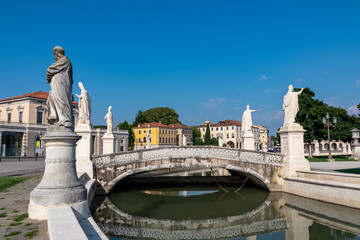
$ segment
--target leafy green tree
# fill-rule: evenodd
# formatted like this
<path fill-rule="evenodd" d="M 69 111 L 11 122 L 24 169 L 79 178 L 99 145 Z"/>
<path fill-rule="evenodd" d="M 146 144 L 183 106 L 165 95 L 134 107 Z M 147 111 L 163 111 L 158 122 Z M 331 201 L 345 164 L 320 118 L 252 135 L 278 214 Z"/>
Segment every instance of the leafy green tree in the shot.
<path fill-rule="evenodd" d="M 134 145 L 135 139 L 134 134 L 132 129 L 132 125 L 130 124 L 125 120 L 124 122 L 118 124 L 117 127 L 118 128 L 122 130 L 128 130 L 129 136 L 128 141 L 129 151 L 131 148 L 132 150 Z"/>
<path fill-rule="evenodd" d="M 175 123 L 182 123 L 178 120 L 179 116 L 174 109 L 173 109 L 166 107 L 158 107 L 156 108 L 152 108 L 143 112 L 143 111 L 139 110 L 133 124 L 135 126 L 142 123 L 149 122 L 147 123 L 154 122 L 160 122 L 167 125 Z"/>
<path fill-rule="evenodd" d="M 201 133 L 199 129 L 198 131 L 198 128 L 194 126 L 191 127 L 193 131 L 193 145 L 204 145 L 204 143 L 202 139 L 201 138 Z"/>
<path fill-rule="evenodd" d="M 211 145 L 215 146 L 219 146 L 219 143 L 217 138 L 212 138 L 211 141 Z"/>
<path fill-rule="evenodd" d="M 210 130 L 210 129 L 209 125 L 211 124 L 207 124 L 207 125 L 205 133 L 205 142 L 204 140 L 205 145 L 211 145 L 212 141 L 211 143 Z"/>
<path fill-rule="evenodd" d="M 337 117 L 337 122 L 330 130 L 331 141 L 332 140 L 351 141 L 351 134 L 350 130 L 358 126 L 358 119 L 354 116 L 349 116 L 346 110 L 339 107 L 334 107 L 330 106 L 322 101 L 315 98 L 315 93 L 307 87 L 306 87 L 301 95 L 299 95 L 299 111 L 296 118 L 296 122 L 302 125 L 306 131 L 304 135 L 304 142 L 308 142 L 309 144 L 314 140 L 323 140 L 327 139 L 327 129 L 324 125 L 322 119 L 328 112 L 332 121 L 333 117 Z M 294 91 L 299 91 L 301 90 L 295 87 Z"/>

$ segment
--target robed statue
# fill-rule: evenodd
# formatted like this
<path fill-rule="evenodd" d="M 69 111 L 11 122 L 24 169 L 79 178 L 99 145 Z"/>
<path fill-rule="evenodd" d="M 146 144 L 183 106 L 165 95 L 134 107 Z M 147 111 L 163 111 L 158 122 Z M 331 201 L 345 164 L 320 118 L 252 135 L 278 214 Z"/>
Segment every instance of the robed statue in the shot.
<path fill-rule="evenodd" d="M 242 128 L 244 132 L 244 133 L 251 132 L 252 129 L 251 128 L 253 124 L 252 122 L 252 118 L 251 113 L 253 112 L 257 112 L 257 110 L 251 110 L 249 105 L 247 105 L 247 109 L 243 112 L 242 121 Z"/>
<path fill-rule="evenodd" d="M 72 69 L 72 65 L 68 58 L 65 56 L 65 52 L 62 47 L 56 46 L 58 47 L 54 47 L 53 51 L 55 59 L 55 63 L 48 67 L 47 72 L 47 83 L 50 83 L 51 90 L 49 91 L 49 95 L 47 100 L 48 112 L 49 110 L 48 123 L 51 125 L 59 126 L 63 126 L 67 128 L 73 128 L 73 116 L 72 93 L 73 76 Z"/>
<path fill-rule="evenodd" d="M 183 134 L 182 137 L 182 144 L 183 146 L 187 146 L 187 139 L 186 135 Z"/>
<path fill-rule="evenodd" d="M 298 97 L 303 91 L 303 87 L 299 92 L 293 92 L 293 86 L 291 85 L 289 85 L 287 94 L 284 96 L 283 105 L 283 110 L 285 111 L 284 122 L 284 126 L 287 126 L 292 124 L 295 123 L 295 119 L 297 114 L 299 110 Z"/>
<path fill-rule="evenodd" d="M 145 139 L 146 137 L 147 147 L 150 147 L 151 143 L 150 133 L 150 129 L 147 133 Z"/>
<path fill-rule="evenodd" d="M 112 134 L 113 132 L 113 116 L 111 110 L 112 110 L 112 106 L 109 106 L 108 111 L 108 112 L 104 118 L 105 120 L 106 118 L 107 129 L 106 134 Z"/>
<path fill-rule="evenodd" d="M 83 83 L 82 82 L 78 82 L 80 83 L 78 84 L 81 90 L 81 91 L 80 95 L 75 94 L 79 99 L 79 107 L 78 124 L 90 124 L 91 112 L 91 99 L 89 94 L 84 87 Z"/>

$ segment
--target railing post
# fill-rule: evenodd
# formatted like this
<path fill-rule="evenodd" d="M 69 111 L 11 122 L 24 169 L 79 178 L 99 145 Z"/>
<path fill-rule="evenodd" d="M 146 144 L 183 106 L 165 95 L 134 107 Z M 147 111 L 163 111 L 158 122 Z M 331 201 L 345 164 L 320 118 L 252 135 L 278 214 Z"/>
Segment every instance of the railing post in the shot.
<path fill-rule="evenodd" d="M 18 158 L 18 162 L 20 162 L 20 155 Z"/>

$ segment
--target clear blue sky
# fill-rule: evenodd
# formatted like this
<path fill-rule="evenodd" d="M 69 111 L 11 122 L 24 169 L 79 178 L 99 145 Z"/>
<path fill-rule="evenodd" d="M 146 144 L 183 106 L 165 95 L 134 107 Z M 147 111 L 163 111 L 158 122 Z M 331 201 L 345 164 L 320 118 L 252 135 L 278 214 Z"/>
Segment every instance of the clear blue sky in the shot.
<path fill-rule="evenodd" d="M 126 120 L 132 123 L 138 110 L 146 110 L 153 107 L 166 106 L 173 108 L 179 113 L 181 121 L 188 125 L 198 125 L 207 120 L 216 121 L 228 119 L 241 120 L 242 113 L 248 104 L 259 112 L 253 114 L 253 123 L 267 125 L 273 135 L 282 123 L 282 100 L 289 84 L 299 87 L 309 87 L 316 93 L 316 97 L 334 106 L 340 106 L 355 114 L 354 105 L 360 102 L 360 1 L 267 1 L 184 1 L 41 1 L 0 1 L 0 99 L 39 90 L 48 91 L 50 86 L 46 82 L 46 68 L 54 62 L 52 48 L 58 45 L 64 48 L 73 65 L 74 75 L 74 93 L 80 93 L 77 82 L 82 81 L 91 95 L 93 103 L 92 123 L 105 124 L 104 118 L 109 104 L 113 106 L 115 123 Z"/>

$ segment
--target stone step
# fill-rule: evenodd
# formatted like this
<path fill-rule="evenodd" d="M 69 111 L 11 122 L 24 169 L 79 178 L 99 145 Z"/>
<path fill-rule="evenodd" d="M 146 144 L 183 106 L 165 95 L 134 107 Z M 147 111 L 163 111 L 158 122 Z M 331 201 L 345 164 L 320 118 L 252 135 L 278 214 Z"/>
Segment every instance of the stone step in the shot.
<path fill-rule="evenodd" d="M 330 182 L 338 183 L 353 184 L 360 186 L 360 175 L 356 174 L 352 174 L 333 172 L 313 171 L 297 171 L 297 176 L 302 179 L 318 180 L 321 181 L 329 183 Z"/>

